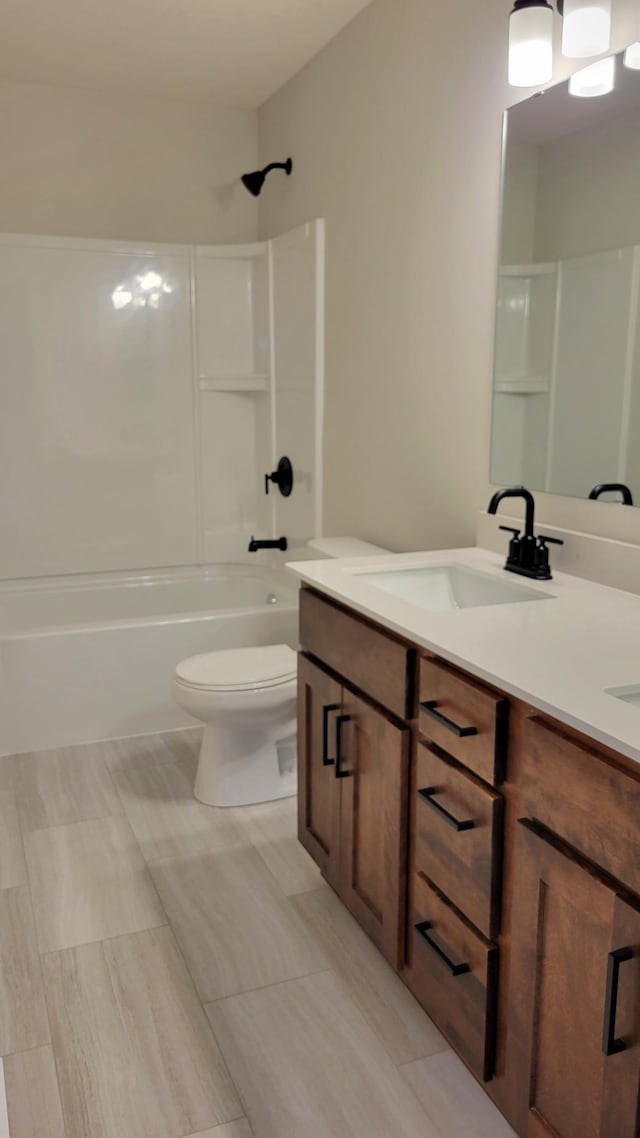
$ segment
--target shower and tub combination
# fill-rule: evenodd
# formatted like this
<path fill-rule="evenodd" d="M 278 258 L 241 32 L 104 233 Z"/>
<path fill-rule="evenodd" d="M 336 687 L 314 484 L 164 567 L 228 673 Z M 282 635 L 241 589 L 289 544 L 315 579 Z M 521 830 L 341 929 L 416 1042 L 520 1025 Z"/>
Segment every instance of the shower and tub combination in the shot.
<path fill-rule="evenodd" d="M 318 220 L 269 242 L 227 247 L 160 246 L 8 235 L 0 238 L 0 341 L 4 358 L 0 445 L 6 475 L 0 488 L 0 755 L 178 728 L 194 722 L 172 699 L 171 684 L 177 662 L 199 653 L 264 645 L 296 645 L 297 590 L 283 568 L 284 553 L 249 553 L 250 539 L 271 541 L 285 533 L 292 553 L 320 531 L 324 265 L 324 228 Z M 265 478 L 285 453 L 291 460 L 295 490 L 288 496 L 265 492 Z"/>
<path fill-rule="evenodd" d="M 5 583 L 0 586 L 0 712 L 2 753 L 33 751 L 77 743 L 174 729 L 195 724 L 172 700 L 170 686 L 176 664 L 185 657 L 206 651 L 279 643 L 296 644 L 297 600 L 294 586 L 282 570 L 229 564 L 195 569 L 132 574 L 92 575 L 39 583 Z"/>

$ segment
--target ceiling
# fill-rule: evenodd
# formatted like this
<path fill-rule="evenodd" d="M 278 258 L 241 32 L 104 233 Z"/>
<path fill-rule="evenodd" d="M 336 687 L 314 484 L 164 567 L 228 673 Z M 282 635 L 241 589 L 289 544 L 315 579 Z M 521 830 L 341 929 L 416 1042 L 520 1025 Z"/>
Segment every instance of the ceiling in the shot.
<path fill-rule="evenodd" d="M 2 0 L 0 47 L 0 78 L 69 85 L 122 93 L 205 100 L 224 106 L 256 108 L 300 69 L 371 0 L 54 0 Z"/>

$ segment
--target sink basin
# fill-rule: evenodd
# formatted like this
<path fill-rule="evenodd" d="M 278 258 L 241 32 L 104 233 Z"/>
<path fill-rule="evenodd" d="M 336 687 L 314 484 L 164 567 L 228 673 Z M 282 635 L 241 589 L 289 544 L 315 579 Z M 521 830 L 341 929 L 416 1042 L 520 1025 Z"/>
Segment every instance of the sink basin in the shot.
<path fill-rule="evenodd" d="M 609 694 L 620 700 L 640 709 L 640 686 L 610 689 L 606 689 L 606 694 Z"/>
<path fill-rule="evenodd" d="M 519 584 L 514 581 L 496 578 L 462 565 L 450 564 L 446 565 L 386 571 L 357 573 L 360 579 L 375 587 L 412 604 L 431 611 L 448 611 L 458 609 L 550 599 L 552 595 Z"/>

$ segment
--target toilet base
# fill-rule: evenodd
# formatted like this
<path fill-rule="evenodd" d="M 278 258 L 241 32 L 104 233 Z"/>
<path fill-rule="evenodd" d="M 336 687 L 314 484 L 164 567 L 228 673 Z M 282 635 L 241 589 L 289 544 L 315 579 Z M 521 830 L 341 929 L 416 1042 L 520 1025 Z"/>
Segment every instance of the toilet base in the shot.
<path fill-rule="evenodd" d="M 219 807 L 229 807 L 256 804 L 294 796 L 297 792 L 297 773 L 295 763 L 295 721 L 284 729 L 280 726 L 282 737 L 277 739 L 262 731 L 248 731 L 222 730 L 214 724 L 207 724 L 204 731 L 193 794 L 202 804 Z"/>

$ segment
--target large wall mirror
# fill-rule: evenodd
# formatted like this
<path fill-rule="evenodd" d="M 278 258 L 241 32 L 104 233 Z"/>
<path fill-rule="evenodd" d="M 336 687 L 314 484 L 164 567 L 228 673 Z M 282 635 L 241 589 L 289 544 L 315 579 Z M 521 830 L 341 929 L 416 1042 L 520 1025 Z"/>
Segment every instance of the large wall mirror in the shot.
<path fill-rule="evenodd" d="M 630 488 L 634 504 L 640 505 L 640 71 L 627 68 L 621 55 L 615 58 L 615 89 L 598 97 L 576 97 L 565 82 L 521 103 L 507 113 L 500 262 L 498 275 L 491 478 L 498 485 L 523 484 L 530 488 L 563 495 L 589 497 L 595 486 L 621 482 Z M 618 492 L 601 495 L 604 500 L 622 500 Z"/>

